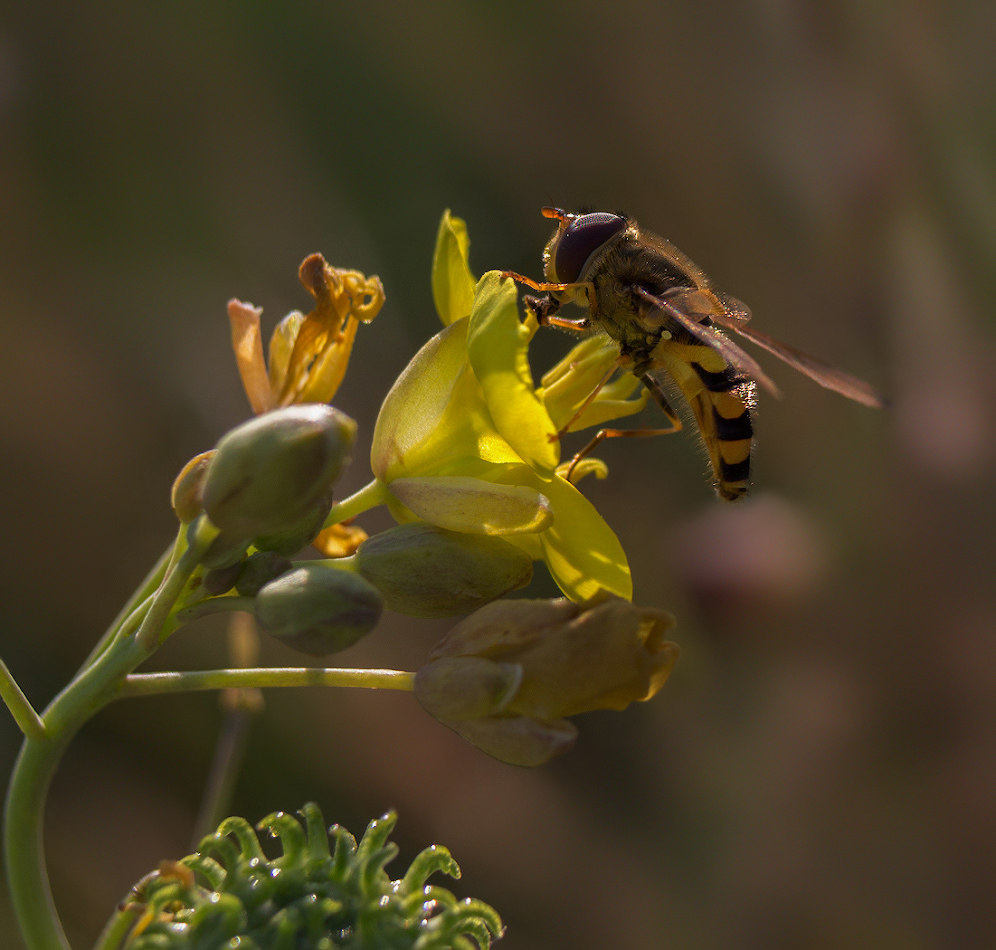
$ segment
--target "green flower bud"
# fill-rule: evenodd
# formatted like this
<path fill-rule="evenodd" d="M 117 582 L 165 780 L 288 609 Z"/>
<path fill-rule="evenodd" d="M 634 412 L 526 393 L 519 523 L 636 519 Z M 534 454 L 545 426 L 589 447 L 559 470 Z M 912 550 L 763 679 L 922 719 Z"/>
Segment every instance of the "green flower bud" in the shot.
<path fill-rule="evenodd" d="M 172 506 L 180 521 L 187 523 L 192 522 L 203 510 L 201 495 L 204 477 L 209 463 L 215 454 L 215 449 L 196 456 L 187 463 L 178 475 L 172 486 L 171 499 Z"/>
<path fill-rule="evenodd" d="M 499 537 L 453 532 L 422 522 L 413 522 L 395 527 L 365 540 L 354 555 L 358 572 L 380 591 L 388 608 L 407 615 L 421 617 L 446 617 L 467 613 L 529 582 L 532 575 L 532 558 L 522 550 Z"/>
<path fill-rule="evenodd" d="M 292 569 L 293 565 L 291 561 L 282 555 L 272 551 L 261 551 L 255 553 L 246 559 L 239 567 L 236 578 L 232 582 L 240 596 L 247 597 L 256 596 L 263 586 Z"/>
<path fill-rule="evenodd" d="M 214 570 L 227 568 L 238 564 L 243 558 L 250 543 L 247 538 L 234 535 L 228 532 L 222 532 L 215 537 L 202 557 L 201 562 L 207 569 Z"/>
<path fill-rule="evenodd" d="M 253 542 L 255 547 L 261 551 L 268 551 L 287 556 L 295 554 L 317 537 L 333 504 L 333 492 L 329 490 L 313 504 L 312 508 L 302 519 L 275 532 L 256 537 Z"/>
<path fill-rule="evenodd" d="M 236 563 L 223 568 L 208 570 L 203 577 L 202 584 L 205 591 L 212 596 L 219 596 L 229 591 L 234 586 L 242 568 L 242 563 Z"/>
<path fill-rule="evenodd" d="M 318 564 L 312 564 L 292 570 L 262 587 L 256 598 L 256 620 L 264 631 L 295 649 L 312 656 L 321 657 L 347 648 L 373 629 L 379 620 L 383 606 L 382 598 L 376 589 L 361 577 L 346 571 Z"/>
<path fill-rule="evenodd" d="M 311 514 L 313 507 L 331 488 L 347 462 L 355 437 L 357 424 L 333 407 L 318 404 L 292 406 L 264 414 L 237 427 L 222 437 L 205 474 L 202 496 L 204 510 L 218 529 L 249 538 L 275 533 L 299 522 Z"/>

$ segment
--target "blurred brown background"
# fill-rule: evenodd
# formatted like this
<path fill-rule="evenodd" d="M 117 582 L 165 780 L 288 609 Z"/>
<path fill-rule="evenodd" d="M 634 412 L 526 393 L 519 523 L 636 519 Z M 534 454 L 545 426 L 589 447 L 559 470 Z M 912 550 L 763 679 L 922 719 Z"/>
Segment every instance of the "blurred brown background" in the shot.
<path fill-rule="evenodd" d="M 345 487 L 363 485 L 372 420 L 391 380 L 436 326 L 428 280 L 437 219 L 446 206 L 469 222 L 475 271 L 504 267 L 539 276 L 544 203 L 624 210 L 676 242 L 725 289 L 751 304 L 758 327 L 868 378 L 889 394 L 894 406 L 879 414 L 847 402 L 762 356 L 787 398 L 761 398 L 754 499 L 726 509 L 707 490 L 704 459 L 691 438 L 619 441 L 604 448 L 610 481 L 585 486 L 630 552 L 638 602 L 675 609 L 684 656 L 663 695 L 645 707 L 583 717 L 577 750 L 543 770 L 522 771 L 491 761 L 424 715 L 409 695 L 273 690 L 255 727 L 233 809 L 252 819 L 311 800 L 356 832 L 391 805 L 400 809 L 401 865 L 431 841 L 449 845 L 466 872 L 457 889 L 492 902 L 507 919 L 511 948 L 968 948 L 996 946 L 996 600 L 993 565 L 993 314 L 996 310 L 996 14 L 990 1 L 654 3 L 76 3 L 9 4 L 0 22 L 0 431 L 4 541 L 0 652 L 39 708 L 62 686 L 174 532 L 167 491 L 181 464 L 249 414 L 228 348 L 225 303 L 233 294 L 263 306 L 269 322 L 308 302 L 295 270 L 308 252 L 383 277 L 389 304 L 361 337 L 338 405 L 360 421 L 363 440 Z M 75 742 L 53 789 L 47 834 L 53 886 L 74 946 L 88 947 L 116 899 L 162 858 L 186 853 L 219 719 L 216 696 L 122 703 L 99 716 Z M 446 624 L 392 619 L 340 662 L 414 669 Z M 176 636 L 156 666 L 200 669 L 225 663 L 221 628 L 207 624 Z M 9 773 L 19 738 L 8 715 L 0 715 L 0 775 Z M 538 343 L 538 365 L 564 351 L 568 339 L 549 330 Z M 266 645 L 266 663 L 298 663 L 288 651 Z M 0 934 L 12 933 L 9 907 L 0 900 Z"/>

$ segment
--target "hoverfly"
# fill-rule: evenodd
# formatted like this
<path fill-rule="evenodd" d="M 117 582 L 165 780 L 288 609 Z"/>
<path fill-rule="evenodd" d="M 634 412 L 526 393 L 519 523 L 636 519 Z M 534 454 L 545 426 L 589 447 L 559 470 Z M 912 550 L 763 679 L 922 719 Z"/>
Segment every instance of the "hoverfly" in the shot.
<path fill-rule="evenodd" d="M 669 380 L 688 403 L 709 455 L 717 493 L 727 501 L 742 498 L 749 488 L 756 383 L 778 396 L 778 389 L 755 360 L 718 328 L 731 329 L 778 357 L 823 386 L 870 407 L 882 407 L 886 402 L 868 383 L 749 327 L 750 311 L 742 302 L 714 290 L 703 271 L 670 242 L 645 230 L 626 215 L 603 212 L 574 214 L 545 206 L 543 215 L 559 223 L 544 251 L 544 283 L 513 273 L 507 275 L 546 296 L 524 298 L 541 323 L 581 332 L 603 331 L 620 345 L 618 368 L 626 368 L 639 378 L 671 422 L 671 428 L 654 432 L 680 431 L 681 419 L 669 403 L 664 389 Z M 566 302 L 588 308 L 587 317 L 569 320 L 555 315 Z M 603 438 L 642 430 L 602 430 L 583 455 Z M 588 398 L 594 398 L 608 377 Z"/>

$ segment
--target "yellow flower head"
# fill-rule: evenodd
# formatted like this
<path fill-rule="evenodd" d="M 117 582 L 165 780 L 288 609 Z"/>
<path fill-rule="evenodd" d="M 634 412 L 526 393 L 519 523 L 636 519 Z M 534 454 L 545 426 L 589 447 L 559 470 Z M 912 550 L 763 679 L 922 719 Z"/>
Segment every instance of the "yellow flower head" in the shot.
<path fill-rule="evenodd" d="M 572 600 L 584 600 L 602 589 L 628 599 L 632 592 L 629 567 L 618 539 L 588 500 L 558 473 L 560 450 L 558 426 L 571 420 L 594 387 L 584 388 L 595 364 L 603 376 L 619 354 L 604 344 L 585 350 L 576 370 L 569 358 L 550 373 L 544 390 L 535 389 L 528 361 L 528 345 L 538 326 L 533 315 L 520 319 L 514 282 L 491 271 L 475 284 L 466 259 L 469 245 L 464 223 L 445 214 L 441 224 L 433 268 L 433 295 L 446 328 L 429 341 L 401 374 L 385 400 L 374 433 L 371 466 L 398 521 L 423 520 L 454 531 L 501 535 L 546 563 L 557 584 Z M 628 381 L 593 400 L 570 428 L 638 411 L 643 401 L 626 399 L 633 388 Z"/>

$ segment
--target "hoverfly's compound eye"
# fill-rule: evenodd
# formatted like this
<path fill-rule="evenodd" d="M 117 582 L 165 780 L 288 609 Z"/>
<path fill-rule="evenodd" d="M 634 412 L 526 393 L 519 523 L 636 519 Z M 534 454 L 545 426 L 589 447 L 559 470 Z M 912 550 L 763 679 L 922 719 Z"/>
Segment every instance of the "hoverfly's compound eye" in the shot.
<path fill-rule="evenodd" d="M 595 212 L 571 218 L 557 245 L 554 262 L 557 281 L 565 283 L 572 283 L 577 281 L 587 260 L 604 244 L 623 230 L 627 224 L 627 219 L 619 215 L 605 212 Z"/>

